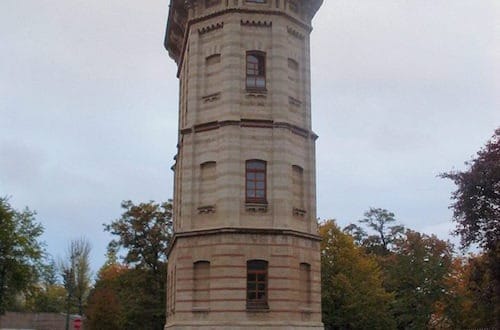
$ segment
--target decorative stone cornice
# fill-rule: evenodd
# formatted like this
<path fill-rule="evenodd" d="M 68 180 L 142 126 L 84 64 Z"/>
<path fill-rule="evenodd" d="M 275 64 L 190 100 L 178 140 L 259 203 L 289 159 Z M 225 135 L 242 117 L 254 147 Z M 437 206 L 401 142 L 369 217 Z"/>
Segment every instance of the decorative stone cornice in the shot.
<path fill-rule="evenodd" d="M 201 35 L 215 30 L 221 29 L 224 27 L 224 23 L 223 22 L 219 22 L 221 23 L 212 24 L 208 26 L 201 28 L 198 29 L 198 33 Z"/>
<path fill-rule="evenodd" d="M 208 95 L 204 96 L 203 95 L 202 99 L 204 103 L 208 103 L 216 101 L 220 99 L 221 93 L 219 92 Z"/>
<path fill-rule="evenodd" d="M 315 133 L 306 129 L 289 123 L 283 122 L 276 122 L 272 120 L 248 119 L 242 119 L 240 120 L 214 121 L 198 124 L 191 127 L 184 128 L 180 130 L 180 134 L 184 135 L 209 131 L 218 129 L 222 127 L 229 126 L 250 127 L 271 129 L 280 128 L 289 130 L 292 133 L 300 136 L 305 138 L 309 138 L 315 141 L 318 137 Z"/>
<path fill-rule="evenodd" d="M 215 213 L 216 208 L 215 205 L 207 205 L 205 206 L 201 206 L 197 208 L 199 214 L 206 214 Z"/>
<path fill-rule="evenodd" d="M 169 255 L 176 243 L 178 239 L 182 238 L 193 237 L 209 236 L 223 234 L 252 235 L 254 234 L 263 235 L 268 235 L 291 236 L 308 239 L 319 242 L 321 241 L 321 238 L 317 235 L 287 229 L 265 228 L 245 228 L 227 227 L 222 228 L 201 230 L 186 231 L 173 233 L 175 234 L 172 239 L 166 255 Z"/>
<path fill-rule="evenodd" d="M 287 32 L 292 36 L 300 40 L 304 40 L 305 38 L 305 36 L 296 30 L 291 27 L 288 26 L 287 28 Z"/>
<path fill-rule="evenodd" d="M 187 34 L 192 24 L 230 13 L 253 14 L 283 16 L 293 22 L 307 31 L 311 31 L 310 21 L 313 17 L 323 2 L 323 0 L 301 0 L 303 10 L 305 10 L 305 16 L 301 19 L 291 14 L 282 8 L 277 8 L 264 7 L 260 8 L 252 7 L 246 7 L 244 3 L 240 4 L 236 7 L 228 3 L 219 5 L 220 10 L 212 11 L 208 14 L 199 11 L 201 7 L 197 0 L 170 0 L 168 19 L 164 44 L 169 54 L 177 63 L 180 67 L 182 60 L 182 55 L 185 49 Z M 269 21 L 262 21 L 246 20 L 244 19 L 240 22 L 245 25 L 268 27 L 273 24 Z M 207 29 L 202 28 L 197 32 L 204 33 L 212 31 L 211 27 Z M 218 29 L 223 27 L 216 24 L 214 27 Z M 298 37 L 302 37 L 299 33 Z"/>
<path fill-rule="evenodd" d="M 257 20 L 259 21 L 251 20 L 241 20 L 241 25 L 244 26 L 248 26 L 267 27 L 272 27 L 272 22 L 270 21 L 263 21 Z"/>

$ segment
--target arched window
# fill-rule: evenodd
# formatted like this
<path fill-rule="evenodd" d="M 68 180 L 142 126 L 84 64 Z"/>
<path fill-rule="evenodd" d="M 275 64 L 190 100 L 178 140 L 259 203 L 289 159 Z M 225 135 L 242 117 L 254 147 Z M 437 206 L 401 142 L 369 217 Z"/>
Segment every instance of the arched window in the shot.
<path fill-rule="evenodd" d="M 253 203 L 267 203 L 266 198 L 266 162 L 261 160 L 248 160 L 246 163 L 246 202 Z"/>
<path fill-rule="evenodd" d="M 264 308 L 268 308 L 267 282 L 268 276 L 268 262 L 264 260 L 248 260 L 247 263 L 247 308 L 255 308 L 259 309 Z"/>
<path fill-rule="evenodd" d="M 265 63 L 266 55 L 264 52 L 256 51 L 249 51 L 246 55 L 246 89 L 257 89 L 264 90 L 266 87 L 266 76 Z"/>

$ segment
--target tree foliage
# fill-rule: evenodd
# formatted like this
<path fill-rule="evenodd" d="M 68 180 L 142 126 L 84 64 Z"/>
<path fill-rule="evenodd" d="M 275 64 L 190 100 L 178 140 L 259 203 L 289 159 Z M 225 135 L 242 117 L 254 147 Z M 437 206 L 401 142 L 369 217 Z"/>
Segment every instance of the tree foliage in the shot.
<path fill-rule="evenodd" d="M 386 289 L 395 294 L 395 298 L 392 309 L 400 329 L 424 329 L 430 326 L 432 317 L 437 311 L 437 303 L 442 300 L 447 290 L 446 279 L 451 270 L 452 252 L 452 247 L 448 242 L 440 240 L 434 235 L 428 236 L 408 229 L 404 239 L 400 239 L 395 242 L 394 253 L 387 257 L 385 262 L 386 272 Z"/>
<path fill-rule="evenodd" d="M 153 270 L 142 268 L 129 268 L 128 266 L 116 263 L 105 265 L 100 271 L 95 286 L 90 295 L 86 312 L 89 329 L 93 330 L 152 329 L 150 330 L 162 329 L 165 318 L 165 306 L 162 298 L 165 294 L 165 290 L 157 290 L 156 286 L 151 284 L 156 282 Z"/>
<path fill-rule="evenodd" d="M 441 174 L 441 177 L 451 179 L 457 185 L 457 189 L 452 195 L 453 204 L 451 206 L 454 212 L 454 219 L 457 223 L 456 234 L 460 235 L 463 246 L 469 246 L 470 244 L 477 243 L 484 248 L 491 251 L 495 251 L 499 245 L 500 235 L 500 128 L 498 128 L 489 142 L 477 153 L 477 157 L 465 163 L 468 169 L 464 171 L 454 171 Z"/>
<path fill-rule="evenodd" d="M 24 310 L 33 312 L 62 313 L 66 311 L 66 298 L 67 296 L 65 287 L 58 281 L 58 270 L 57 265 L 54 260 L 49 258 L 41 267 L 41 269 L 38 283 L 34 288 L 33 293 L 26 301 L 26 305 L 24 306 Z"/>
<path fill-rule="evenodd" d="M 35 213 L 27 208 L 20 212 L 12 208 L 7 198 L 0 198 L 0 314 L 2 314 L 13 305 L 17 296 L 21 293 L 27 294 L 36 284 L 44 251 L 43 245 L 39 239 L 43 232 L 43 228 L 41 224 L 37 223 L 35 219 Z"/>
<path fill-rule="evenodd" d="M 441 328 L 462 329 L 486 329 L 491 327 L 495 321 L 494 307 L 492 280 L 488 271 L 488 258 L 483 254 L 466 257 L 455 257 L 452 262 L 450 271 L 446 279 L 446 285 L 447 289 L 442 299 L 438 305 L 441 310 L 435 320 Z"/>
<path fill-rule="evenodd" d="M 454 171 L 441 174 L 441 177 L 450 179 L 456 184 L 457 188 L 452 194 L 452 202 L 453 215 L 456 225 L 455 234 L 460 235 L 463 248 L 476 243 L 484 249 L 488 267 L 486 271 L 491 279 L 493 293 L 492 300 L 495 306 L 494 310 L 496 327 L 500 328 L 500 127 L 495 130 L 493 136 L 471 161 L 466 162 L 467 169 L 463 171 Z"/>
<path fill-rule="evenodd" d="M 364 214 L 364 218 L 358 221 L 362 225 L 351 224 L 344 228 L 344 231 L 354 237 L 356 242 L 367 250 L 367 252 L 373 253 L 379 255 L 384 255 L 388 253 L 392 245 L 397 239 L 401 237 L 404 232 L 404 226 L 397 224 L 394 213 L 382 208 L 371 208 L 366 212 Z M 370 234 L 362 226 L 368 227 L 367 229 L 375 234 Z"/>
<path fill-rule="evenodd" d="M 69 310 L 71 310 L 73 306 L 77 307 L 76 311 L 79 315 L 83 315 L 84 305 L 88 295 L 91 285 L 90 255 L 91 247 L 90 243 L 84 237 L 70 242 L 65 260 L 62 260 L 60 266 L 61 274 L 63 278 L 64 286 L 67 292 Z"/>
<path fill-rule="evenodd" d="M 327 329 L 395 329 L 395 324 L 389 311 L 389 307 L 393 297 L 383 289 L 382 282 L 382 274 L 375 260 L 371 257 L 365 254 L 363 250 L 355 245 L 351 237 L 340 230 L 332 219 L 321 224 L 319 231 L 321 238 L 322 290 L 322 298 L 323 320 Z"/>
<path fill-rule="evenodd" d="M 141 268 L 147 268 L 153 270 L 153 272 L 158 273 L 166 261 L 167 251 L 172 234 L 172 205 L 171 201 L 159 204 L 154 202 L 136 204 L 130 201 L 123 201 L 121 205 L 125 211 L 119 219 L 115 220 L 110 224 L 104 224 L 105 230 L 118 237 L 110 242 L 109 247 L 112 250 L 123 248 L 127 251 L 123 261 L 128 264 L 138 265 Z"/>
<path fill-rule="evenodd" d="M 165 317 L 165 298 L 166 266 L 167 252 L 172 234 L 172 202 L 160 203 L 154 202 L 135 204 L 130 201 L 123 201 L 122 206 L 124 212 L 120 218 L 105 226 L 105 230 L 116 236 L 108 246 L 108 260 L 99 273 L 95 286 L 89 298 L 87 311 L 88 325 L 91 330 L 136 329 L 163 329 Z M 122 248 L 126 253 L 123 259 L 124 264 L 119 264 L 115 255 Z"/>

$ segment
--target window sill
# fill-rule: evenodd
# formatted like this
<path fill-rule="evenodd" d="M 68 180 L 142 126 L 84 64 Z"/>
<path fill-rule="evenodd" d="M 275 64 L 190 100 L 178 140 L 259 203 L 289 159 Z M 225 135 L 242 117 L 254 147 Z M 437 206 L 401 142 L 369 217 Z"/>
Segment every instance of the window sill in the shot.
<path fill-rule="evenodd" d="M 268 208 L 268 206 L 267 202 L 261 203 L 251 202 L 247 202 L 246 201 L 245 206 L 246 211 L 251 212 L 267 212 Z"/>
<path fill-rule="evenodd" d="M 258 89 L 248 88 L 247 87 L 246 92 L 247 97 L 253 97 L 266 98 L 267 96 L 267 89 Z"/>
<path fill-rule="evenodd" d="M 246 309 L 247 312 L 251 312 L 264 313 L 270 312 L 269 306 L 267 304 L 265 305 L 259 305 L 247 304 Z"/>

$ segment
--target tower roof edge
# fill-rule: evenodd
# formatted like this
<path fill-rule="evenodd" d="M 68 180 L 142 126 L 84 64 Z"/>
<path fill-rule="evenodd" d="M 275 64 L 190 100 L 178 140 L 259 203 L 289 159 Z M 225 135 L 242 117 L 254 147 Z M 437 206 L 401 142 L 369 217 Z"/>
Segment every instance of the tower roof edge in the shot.
<path fill-rule="evenodd" d="M 197 5 L 199 0 L 170 0 L 165 36 L 164 41 L 164 46 L 168 52 L 169 56 L 177 62 L 175 63 L 179 63 L 184 44 L 184 35 L 187 28 L 189 18 L 188 15 L 189 8 L 195 8 Z M 308 18 L 312 19 L 325 0 L 300 0 L 305 2 L 308 13 Z M 224 8 L 223 12 L 230 10 L 244 10 L 244 6 L 237 5 L 239 6 L 228 8 Z M 306 24 L 310 24 L 310 22 L 303 22 Z"/>

